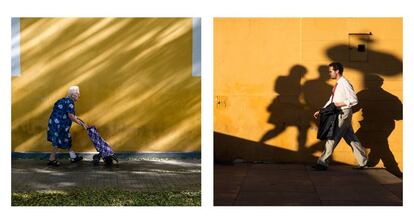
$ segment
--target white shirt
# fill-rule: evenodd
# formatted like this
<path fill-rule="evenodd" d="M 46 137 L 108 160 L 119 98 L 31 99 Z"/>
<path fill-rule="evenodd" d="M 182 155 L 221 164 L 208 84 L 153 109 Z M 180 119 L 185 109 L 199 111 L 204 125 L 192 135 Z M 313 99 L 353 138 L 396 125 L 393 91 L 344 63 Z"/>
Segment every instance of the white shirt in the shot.
<path fill-rule="evenodd" d="M 346 106 L 342 106 L 341 109 L 346 109 L 350 108 L 358 103 L 358 100 L 355 92 L 354 91 L 353 87 L 349 82 L 349 81 L 342 76 L 337 80 L 337 84 L 333 97 L 333 101 L 331 101 L 332 99 L 332 94 L 330 97 L 328 101 L 325 105 L 324 107 L 328 106 L 331 102 L 338 103 L 338 102 L 342 102 L 346 104 Z"/>

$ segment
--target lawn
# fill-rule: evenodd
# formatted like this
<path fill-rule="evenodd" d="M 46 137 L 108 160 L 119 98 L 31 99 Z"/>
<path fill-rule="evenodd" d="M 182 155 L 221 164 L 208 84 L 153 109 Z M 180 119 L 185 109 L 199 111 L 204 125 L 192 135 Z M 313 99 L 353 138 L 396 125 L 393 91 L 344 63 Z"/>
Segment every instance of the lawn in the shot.
<path fill-rule="evenodd" d="M 189 192 L 190 191 L 167 192 L 147 192 L 125 191 L 110 189 L 107 190 L 83 190 L 61 191 L 50 191 L 28 192 L 16 192 L 12 193 L 12 206 L 201 206 L 201 191 Z"/>

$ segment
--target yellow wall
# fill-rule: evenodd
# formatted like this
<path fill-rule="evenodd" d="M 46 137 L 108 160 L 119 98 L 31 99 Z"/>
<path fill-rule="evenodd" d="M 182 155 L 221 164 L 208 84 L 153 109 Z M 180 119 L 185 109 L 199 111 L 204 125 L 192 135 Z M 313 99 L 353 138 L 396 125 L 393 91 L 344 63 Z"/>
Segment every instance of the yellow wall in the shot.
<path fill-rule="evenodd" d="M 47 122 L 54 103 L 58 99 L 65 96 L 69 85 L 80 85 L 81 98 L 75 105 L 77 115 L 89 124 L 97 127 L 101 134 L 111 145 L 115 151 L 140 151 L 181 152 L 200 151 L 201 78 L 192 76 L 192 18 L 33 18 L 21 18 L 21 76 L 12 77 L 12 151 L 18 152 L 35 151 L 50 151 L 50 143 L 46 141 Z M 71 129 L 75 151 L 95 151 L 85 132 L 80 126 L 73 124 Z"/>
<path fill-rule="evenodd" d="M 402 120 L 392 120 L 395 124 L 395 130 L 389 121 L 387 125 L 380 123 L 381 119 L 393 117 L 385 106 L 402 114 L 397 103 L 403 100 L 402 79 L 402 19 L 398 18 L 215 18 L 214 23 L 214 89 L 215 109 L 214 126 L 216 134 L 215 139 L 215 158 L 219 161 L 226 161 L 241 158 L 247 160 L 300 161 L 315 160 L 321 153 L 321 145 L 316 138 L 317 128 L 311 117 L 315 110 L 328 99 L 334 81 L 318 80 L 320 70 L 327 77 L 326 67 L 319 67 L 335 60 L 344 64 L 345 68 L 344 76 L 351 81 L 356 92 L 361 92 L 377 82 L 376 76 L 384 79 L 382 89 L 395 96 L 377 96 L 375 92 L 360 97 L 360 101 L 366 109 L 375 109 L 370 100 L 381 105 L 378 112 L 370 111 L 365 119 L 368 126 L 360 139 L 367 147 L 375 142 L 375 137 L 385 133 L 386 129 L 393 131 L 388 139 L 392 153 L 402 170 Z M 372 32 L 368 46 L 368 62 L 348 62 L 348 33 L 367 33 Z M 343 140 L 335 151 L 333 158 L 337 161 L 349 164 L 355 163 L 350 149 Z M 275 118 L 286 122 L 287 128 L 277 136 L 260 143 L 261 138 L 275 126 L 269 118 Z M 295 88 L 295 76 L 287 77 L 295 65 L 301 65 L 306 71 L 302 78 L 296 78 L 299 89 Z M 353 124 L 355 132 L 361 127 L 360 122 L 364 120 L 361 109 L 354 115 Z M 299 140 L 299 127 L 305 143 L 300 150 Z M 279 107 L 269 107 L 275 99 L 279 101 Z M 275 86 L 279 78 L 283 85 Z M 295 68 L 293 75 L 301 68 Z M 368 149 L 368 151 L 374 150 L 376 146 Z M 310 127 L 305 126 L 311 122 Z"/>

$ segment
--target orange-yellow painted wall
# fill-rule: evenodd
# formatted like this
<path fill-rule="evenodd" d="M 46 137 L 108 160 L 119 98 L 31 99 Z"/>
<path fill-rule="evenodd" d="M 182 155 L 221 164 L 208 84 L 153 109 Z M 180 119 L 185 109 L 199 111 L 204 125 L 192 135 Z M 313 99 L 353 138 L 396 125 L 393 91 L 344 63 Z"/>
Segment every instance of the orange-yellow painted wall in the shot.
<path fill-rule="evenodd" d="M 356 92 L 364 91 L 376 80 L 369 76 L 377 76 L 384 79 L 382 88 L 402 102 L 403 98 L 402 81 L 403 81 L 402 68 L 403 47 L 402 42 L 402 18 L 215 18 L 214 23 L 214 130 L 218 133 L 258 143 L 265 133 L 275 127 L 268 119 L 288 115 L 296 120 L 297 125 L 289 125 L 281 134 L 263 142 L 267 148 L 281 149 L 295 152 L 299 152 L 298 135 L 299 131 L 298 126 L 309 124 L 306 137 L 305 149 L 317 144 L 317 128 L 310 115 L 318 109 L 317 104 L 326 102 L 334 82 L 330 80 L 324 83 L 330 86 L 327 93 L 325 88 L 313 85 L 304 91 L 305 83 L 319 78 L 320 65 L 326 65 L 335 60 L 345 64 L 344 76 L 351 81 Z M 307 71 L 298 83 L 302 89 L 297 99 L 299 104 L 293 104 L 295 93 L 288 94 L 292 88 L 285 88 L 286 106 L 294 105 L 302 112 L 294 113 L 295 108 L 284 108 L 286 110 L 269 112 L 272 101 L 280 96 L 280 89 L 275 89 L 277 79 L 286 78 L 294 65 L 302 65 Z M 240 146 L 229 148 L 219 140 L 215 140 L 215 157 L 219 160 L 230 160 L 238 158 L 249 160 L 261 160 L 266 159 L 284 161 L 276 156 L 264 156 L 263 153 L 249 152 L 248 148 Z M 348 33 L 368 33 L 372 32 L 368 46 L 368 62 L 352 62 L 348 61 Z M 388 139 L 392 153 L 402 170 L 402 150 L 403 120 L 395 120 L 395 126 Z M 334 152 L 334 160 L 349 164 L 355 164 L 351 150 L 343 140 Z M 361 109 L 353 116 L 353 125 L 355 132 L 361 127 L 360 122 L 364 120 Z M 383 129 L 379 124 L 378 128 L 370 129 L 367 138 L 372 139 L 381 134 Z M 372 95 L 362 101 L 365 105 L 370 99 L 382 99 Z M 392 101 L 385 99 L 380 105 L 384 106 L 392 105 Z M 391 114 L 386 112 L 377 114 L 375 120 Z M 320 150 L 311 153 L 315 158 L 321 154 Z M 319 81 L 319 85 L 323 85 L 324 81 Z M 370 117 L 376 114 L 371 112 Z"/>
<path fill-rule="evenodd" d="M 185 152 L 200 151 L 201 83 L 200 77 L 192 77 L 192 18 L 22 18 L 20 36 L 21 76 L 12 77 L 12 151 L 18 152 L 37 151 L 49 151 L 51 146 L 46 140 L 47 122 L 55 100 L 65 96 L 69 85 L 79 85 L 81 94 L 80 100 L 75 104 L 77 115 L 89 124 L 96 126 L 102 135 L 116 151 Z M 80 126 L 72 124 L 73 147 L 75 151 L 95 151 L 85 132 Z"/>

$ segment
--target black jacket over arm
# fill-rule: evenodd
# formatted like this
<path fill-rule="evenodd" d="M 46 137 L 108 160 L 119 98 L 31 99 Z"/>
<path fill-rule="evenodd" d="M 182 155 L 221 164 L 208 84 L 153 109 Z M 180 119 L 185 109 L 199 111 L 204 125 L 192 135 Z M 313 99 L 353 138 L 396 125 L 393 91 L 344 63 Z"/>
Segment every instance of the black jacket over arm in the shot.
<path fill-rule="evenodd" d="M 319 120 L 319 126 L 318 131 L 317 138 L 321 140 L 332 139 L 335 131 L 338 125 L 338 116 L 341 111 L 341 110 L 336 107 L 334 103 L 330 103 L 327 107 L 321 109 L 319 113 L 320 113 Z"/>

